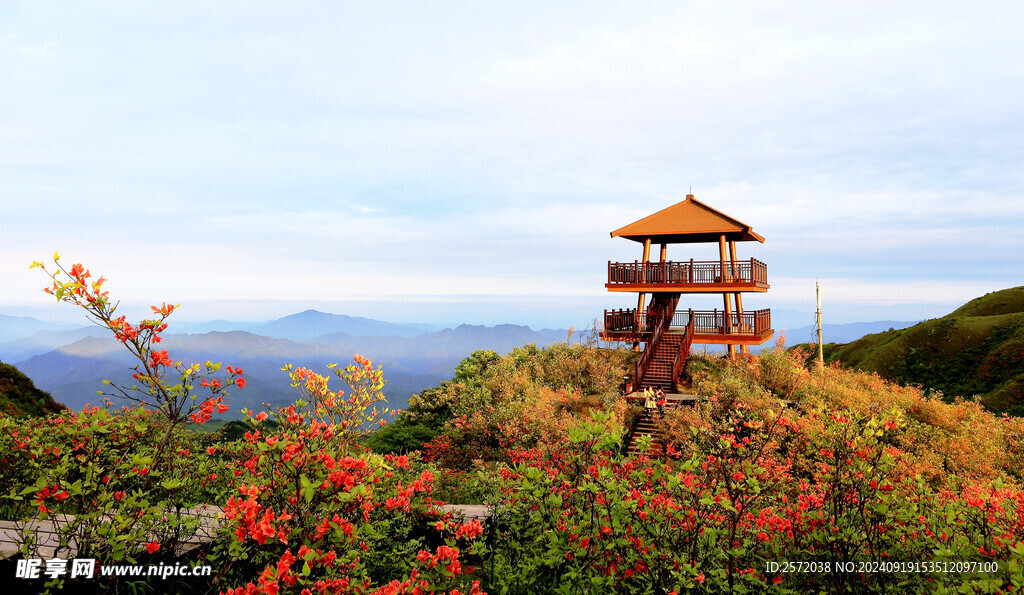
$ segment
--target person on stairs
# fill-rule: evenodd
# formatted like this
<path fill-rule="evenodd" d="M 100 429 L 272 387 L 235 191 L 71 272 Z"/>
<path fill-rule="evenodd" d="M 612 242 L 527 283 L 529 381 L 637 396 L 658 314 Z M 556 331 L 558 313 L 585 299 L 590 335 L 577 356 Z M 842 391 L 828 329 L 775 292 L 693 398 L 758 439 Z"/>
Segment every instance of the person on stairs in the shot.
<path fill-rule="evenodd" d="M 644 404 L 646 416 L 650 417 L 653 410 L 656 405 L 655 394 L 653 388 L 648 386 L 644 388 L 644 396 L 645 400 Z"/>

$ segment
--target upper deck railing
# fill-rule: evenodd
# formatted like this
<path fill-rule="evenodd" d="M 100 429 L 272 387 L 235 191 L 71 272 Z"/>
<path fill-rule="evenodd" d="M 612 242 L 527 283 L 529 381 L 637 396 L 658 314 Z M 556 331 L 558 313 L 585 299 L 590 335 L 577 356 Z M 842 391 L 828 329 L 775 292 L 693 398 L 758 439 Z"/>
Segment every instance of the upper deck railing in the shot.
<path fill-rule="evenodd" d="M 770 308 L 753 311 L 747 311 L 740 314 L 733 312 L 728 318 L 722 310 L 700 311 L 682 311 L 676 312 L 668 329 L 682 330 L 687 328 L 692 313 L 694 324 L 693 333 L 697 335 L 746 335 L 759 336 L 771 330 Z M 620 333 L 639 334 L 648 333 L 652 330 L 648 320 L 648 312 L 641 312 L 638 317 L 636 309 L 624 309 L 620 310 L 606 310 L 604 314 L 604 332 L 609 333 Z M 653 321 L 657 322 L 661 318 L 652 316 Z"/>
<path fill-rule="evenodd" d="M 744 261 L 726 261 L 723 274 L 721 261 L 681 261 L 616 263 L 608 262 L 608 285 L 660 284 L 679 285 L 730 284 L 767 285 L 767 264 L 752 258 Z"/>

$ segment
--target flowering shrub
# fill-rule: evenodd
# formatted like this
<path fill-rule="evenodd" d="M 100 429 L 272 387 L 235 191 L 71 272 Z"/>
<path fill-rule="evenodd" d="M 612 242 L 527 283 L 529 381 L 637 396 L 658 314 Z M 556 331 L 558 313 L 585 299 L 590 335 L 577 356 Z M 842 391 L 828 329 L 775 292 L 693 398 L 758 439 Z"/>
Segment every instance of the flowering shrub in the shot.
<path fill-rule="evenodd" d="M 677 426 L 702 425 L 723 415 L 736 401 L 758 411 L 772 407 L 776 396 L 790 398 L 806 414 L 803 419 L 814 426 L 826 412 L 851 411 L 862 416 L 884 415 L 886 419 L 900 425 L 901 431 L 886 438 L 905 454 L 898 459 L 902 474 L 909 480 L 918 474 L 935 488 L 944 485 L 950 473 L 973 481 L 991 481 L 997 478 L 1019 485 L 1024 478 L 1024 419 L 990 414 L 978 403 L 959 400 L 948 404 L 936 395 L 914 386 L 903 386 L 883 380 L 878 375 L 840 369 L 836 366 L 808 370 L 803 365 L 801 352 L 776 349 L 763 352 L 760 357 L 728 362 L 700 359 L 690 364 L 696 391 L 712 399 L 708 406 L 676 415 Z"/>
<path fill-rule="evenodd" d="M 897 457 L 884 441 L 899 427 L 876 419 L 833 414 L 813 439 L 817 452 L 783 454 L 784 448 L 801 444 L 802 427 L 779 415 L 762 420 L 743 413 L 722 423 L 722 433 L 701 445 L 692 456 L 682 458 L 670 444 L 668 460 L 624 459 L 613 453 L 619 437 L 593 422 L 572 429 L 565 447 L 517 452 L 515 465 L 507 471 L 494 534 L 486 539 L 493 548 L 485 587 L 514 593 L 555 592 L 564 585 L 587 586 L 601 592 L 735 592 L 766 591 L 801 593 L 825 588 L 831 592 L 929 592 L 963 588 L 970 592 L 994 592 L 1021 585 L 1024 542 L 1021 491 L 975 485 L 965 491 L 935 491 L 922 482 L 899 486 L 891 480 Z M 997 572 L 950 573 L 937 567 L 901 572 L 842 571 L 823 573 L 785 573 L 769 570 L 768 562 L 809 561 L 836 568 L 842 561 L 876 565 L 892 562 L 999 563 Z M 806 464 L 794 465 L 784 459 L 807 458 Z"/>
<path fill-rule="evenodd" d="M 190 365 L 174 360 L 167 350 L 156 349 L 174 307 L 165 303 L 151 308 L 158 317 L 132 325 L 124 316 L 114 317 L 118 304 L 111 302 L 102 277 L 91 281 L 92 273 L 79 263 L 66 270 L 54 253 L 55 270 L 51 272 L 39 261 L 30 268 L 42 268 L 52 281 L 44 290 L 58 300 L 81 307 L 92 321 L 107 329 L 136 359 L 133 377 L 138 384 L 120 386 L 107 383 L 112 393 L 100 393 L 133 401 L 143 407 L 113 412 L 105 408 L 87 406 L 80 412 L 65 412 L 43 420 L 16 421 L 3 415 L 0 419 L 5 453 L 0 475 L 5 480 L 3 498 L 7 517 L 20 522 L 30 516 L 51 522 L 58 549 L 107 562 L 134 560 L 145 551 L 147 556 L 173 556 L 180 544 L 195 532 L 199 520 L 186 512 L 189 507 L 214 501 L 225 486 L 215 480 L 214 460 L 192 456 L 203 448 L 183 424 L 204 421 L 228 408 L 222 401 L 227 386 L 245 387 L 241 369 L 227 367 L 227 376 L 219 376 L 220 364 Z M 42 553 L 31 523 L 21 531 L 22 555 L 38 558 Z"/>
<path fill-rule="evenodd" d="M 339 451 L 336 425 L 322 423 L 307 410 L 295 405 L 275 411 L 272 416 L 280 425 L 276 432 L 265 434 L 260 431 L 264 413 L 253 420 L 253 429 L 245 439 L 257 449 L 243 465 L 237 493 L 231 496 L 224 507 L 230 541 L 220 550 L 227 570 L 217 579 L 222 585 L 245 583 L 226 592 L 298 592 L 304 589 L 332 593 L 369 592 L 378 584 L 382 593 L 410 592 L 425 581 L 433 590 L 474 587 L 464 576 L 456 541 L 460 538 L 470 540 L 478 535 L 459 528 L 452 543 L 443 543 L 441 532 L 446 525 L 432 498 L 434 474 L 416 469 L 415 458 Z"/>
<path fill-rule="evenodd" d="M 153 466 L 164 435 L 164 420 L 141 408 L 114 410 L 88 406 L 80 412 L 66 411 L 50 418 L 16 419 L 0 415 L 0 481 L 5 517 L 21 530 L 21 555 L 30 558 L 93 558 L 105 564 L 172 561 L 199 527 L 200 518 L 192 512 L 199 505 L 218 501 L 223 485 L 202 479 L 216 474 L 216 461 L 204 455 L 206 446 L 203 437 L 181 427 L 175 429 L 167 443 L 175 451 L 159 469 Z M 52 541 L 34 530 L 34 518 L 46 521 L 53 527 Z M 96 577 L 93 586 L 99 591 L 113 589 L 118 577 Z M 51 580 L 47 585 L 60 588 L 63 580 Z"/>
<path fill-rule="evenodd" d="M 386 408 L 379 412 L 375 405 L 386 401 L 382 390 L 386 382 L 380 367 L 374 368 L 369 360 L 357 354 L 353 358 L 354 363 L 342 368 L 332 363 L 327 366 L 333 373 L 350 387 L 347 397 L 343 390 L 333 391 L 329 389 L 329 378 L 315 373 L 305 368 L 294 370 L 290 363 L 283 368 L 289 375 L 292 387 L 300 394 L 296 406 L 307 408 L 306 416 L 334 429 L 332 435 L 335 446 L 342 448 L 348 447 L 377 428 L 382 427 L 385 422 L 379 416 L 390 411 Z"/>

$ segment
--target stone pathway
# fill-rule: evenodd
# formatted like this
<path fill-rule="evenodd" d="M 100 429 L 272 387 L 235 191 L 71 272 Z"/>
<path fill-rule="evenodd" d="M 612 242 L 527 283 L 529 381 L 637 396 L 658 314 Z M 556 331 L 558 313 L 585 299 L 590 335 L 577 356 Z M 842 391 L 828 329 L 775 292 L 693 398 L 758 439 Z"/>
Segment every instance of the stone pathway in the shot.
<path fill-rule="evenodd" d="M 58 515 L 54 518 L 45 520 L 11 521 L 0 521 L 0 559 L 6 559 L 19 554 L 23 530 L 27 529 L 32 532 L 39 546 L 39 555 L 45 558 L 59 557 L 70 558 L 76 554 L 77 547 L 74 541 L 62 548 L 60 546 L 59 528 L 74 520 L 72 515 Z M 201 517 L 201 523 L 195 534 L 181 541 L 177 554 L 181 555 L 203 544 L 211 543 L 216 538 L 217 532 L 223 522 L 223 510 L 218 506 L 206 505 L 184 510 L 184 515 Z M 439 508 L 447 512 L 453 512 L 467 522 L 474 520 L 485 522 L 491 515 L 491 509 L 485 505 L 445 505 Z"/>
<path fill-rule="evenodd" d="M 445 505 L 440 507 L 444 511 L 456 512 L 456 516 L 461 516 L 466 521 L 478 520 L 484 523 L 491 515 L 491 509 L 486 505 Z"/>
<path fill-rule="evenodd" d="M 32 532 L 38 545 L 39 555 L 45 558 L 60 557 L 64 558 L 73 557 L 77 552 L 77 545 L 73 540 L 62 548 L 60 544 L 59 529 L 75 519 L 70 515 L 57 515 L 53 518 L 44 520 L 12 521 L 0 521 L 0 559 L 5 559 L 19 554 L 23 530 L 27 529 Z M 176 554 L 181 555 L 199 546 L 213 541 L 223 520 L 223 511 L 219 506 L 203 505 L 181 511 L 184 516 L 200 517 L 200 524 L 196 533 L 181 540 Z"/>

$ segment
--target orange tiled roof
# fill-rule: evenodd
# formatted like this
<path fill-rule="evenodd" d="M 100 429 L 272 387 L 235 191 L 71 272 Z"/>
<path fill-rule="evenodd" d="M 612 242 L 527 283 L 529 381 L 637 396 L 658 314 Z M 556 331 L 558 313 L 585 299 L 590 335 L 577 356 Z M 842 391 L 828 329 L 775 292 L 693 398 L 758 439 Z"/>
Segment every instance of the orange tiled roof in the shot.
<path fill-rule="evenodd" d="M 688 243 L 718 241 L 719 237 L 724 234 L 729 241 L 755 241 L 764 242 L 764 238 L 753 232 L 749 226 L 696 200 L 691 194 L 685 200 L 623 227 L 610 233 L 612 237 L 622 237 L 635 241 L 642 242 L 649 238 L 656 243 Z"/>

